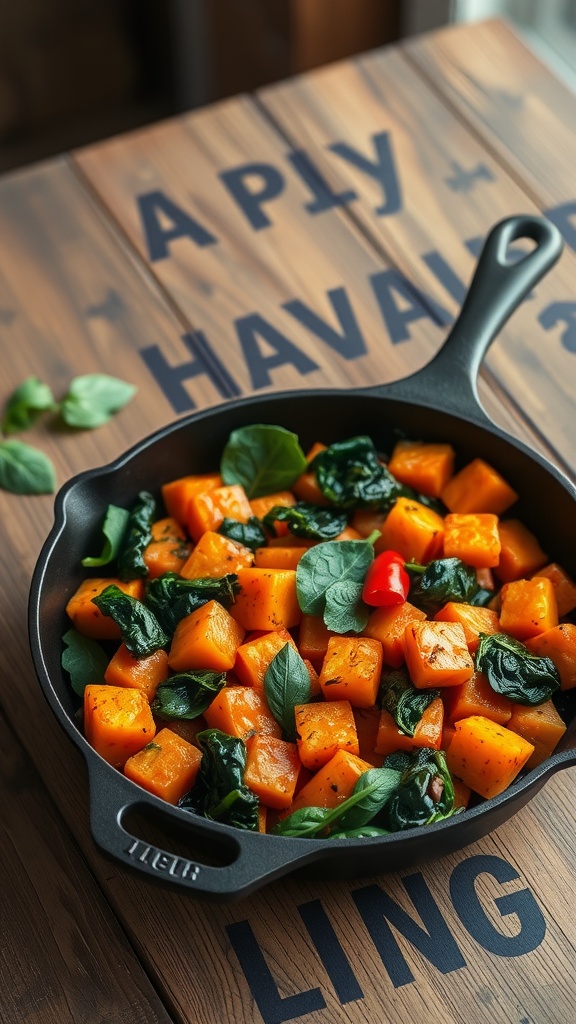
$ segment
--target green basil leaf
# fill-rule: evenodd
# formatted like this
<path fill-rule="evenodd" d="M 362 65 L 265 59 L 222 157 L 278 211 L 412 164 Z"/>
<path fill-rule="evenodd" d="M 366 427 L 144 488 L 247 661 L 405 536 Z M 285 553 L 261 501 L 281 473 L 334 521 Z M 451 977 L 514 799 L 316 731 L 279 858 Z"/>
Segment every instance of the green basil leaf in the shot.
<path fill-rule="evenodd" d="M 56 407 L 54 397 L 50 387 L 41 381 L 35 376 L 30 376 L 9 397 L 1 427 L 3 433 L 7 434 L 28 429 L 40 412 L 48 411 Z"/>
<path fill-rule="evenodd" d="M 267 537 L 260 521 L 257 517 L 250 517 L 246 523 L 242 523 L 237 520 L 227 517 L 225 517 L 217 532 L 253 551 L 266 545 Z"/>
<path fill-rule="evenodd" d="M 310 469 L 315 473 L 318 484 L 325 497 L 336 507 L 347 509 L 365 506 L 387 510 L 391 508 L 398 496 L 404 493 L 404 488 L 381 462 L 373 442 L 369 437 L 359 436 L 335 443 L 318 453 L 310 464 Z"/>
<path fill-rule="evenodd" d="M 285 739 L 295 741 L 296 733 L 294 707 L 299 704 L 309 703 L 311 687 L 309 674 L 302 658 L 290 643 L 286 643 L 275 656 L 266 670 L 264 681 L 265 694 L 271 712 L 276 720 L 281 725 Z"/>
<path fill-rule="evenodd" d="M 199 814 L 207 818 L 248 830 L 258 830 L 258 798 L 243 782 L 246 760 L 246 748 L 242 738 L 230 736 L 217 729 L 209 729 L 198 733 L 196 739 L 203 755 L 196 783 L 192 790 L 181 799 L 179 806 L 185 810 Z"/>
<path fill-rule="evenodd" d="M 330 541 L 318 544 L 307 551 L 298 562 L 296 580 L 298 600 L 301 610 L 306 614 L 322 616 L 329 629 L 327 620 L 339 622 L 339 632 L 361 631 L 367 621 L 368 609 L 364 623 L 359 602 L 353 601 L 346 616 L 342 607 L 347 595 L 356 594 L 356 589 L 346 589 L 346 583 L 362 585 L 368 569 L 374 558 L 374 550 L 369 540 L 348 541 Z M 328 597 L 331 587 L 335 588 Z"/>
<path fill-rule="evenodd" d="M 118 556 L 118 576 L 125 581 L 148 576 L 148 568 L 144 560 L 144 552 L 152 537 L 152 523 L 155 517 L 156 509 L 156 502 L 152 494 L 146 491 L 140 491 L 137 500 L 130 510 L 127 524 L 122 539 Z"/>
<path fill-rule="evenodd" d="M 440 691 L 435 689 L 423 690 L 417 689 L 403 671 L 392 671 L 385 678 L 380 689 L 380 698 L 382 705 L 390 714 L 398 727 L 405 735 L 413 736 L 424 712 L 434 700 L 440 696 Z"/>
<path fill-rule="evenodd" d="M 343 579 L 334 583 L 327 589 L 324 613 L 324 622 L 327 628 L 337 633 L 346 633 L 350 631 L 357 633 L 361 632 L 366 626 L 369 618 L 369 609 L 362 600 L 362 583 L 347 579 Z"/>
<path fill-rule="evenodd" d="M 137 390 L 135 386 L 115 377 L 104 374 L 90 374 L 76 377 L 72 380 L 67 393 L 60 407 L 60 413 L 65 423 L 69 426 L 81 429 L 94 429 L 104 424 L 133 398 Z"/>
<path fill-rule="evenodd" d="M 148 582 L 146 593 L 146 604 L 154 614 L 166 634 L 172 636 L 179 621 L 209 601 L 216 600 L 227 609 L 234 603 L 235 595 L 240 591 L 236 574 L 231 574 L 218 578 L 185 579 L 176 573 L 169 572 Z"/>
<path fill-rule="evenodd" d="M 279 426 L 262 424 L 257 424 L 240 428 L 232 433 L 223 451 L 220 469 L 224 484 L 242 484 L 249 498 L 254 498 L 290 488 L 295 481 L 307 468 L 306 458 L 300 446 L 297 435 Z"/>
<path fill-rule="evenodd" d="M 352 794 L 359 799 L 340 815 L 338 821 L 338 828 L 345 831 L 363 828 L 380 812 L 397 790 L 401 779 L 401 773 L 390 768 L 380 767 L 367 770 L 359 777 Z"/>
<path fill-rule="evenodd" d="M 164 718 L 192 720 L 201 715 L 211 703 L 226 683 L 226 673 L 220 673 L 209 670 L 198 670 L 174 674 L 158 686 L 155 696 L 151 703 L 151 707 L 154 713 Z"/>
<path fill-rule="evenodd" d="M 105 682 L 104 675 L 109 660 L 106 653 L 97 641 L 84 636 L 75 630 L 71 629 L 66 632 L 62 639 L 65 646 L 61 656 L 61 663 L 63 668 L 69 675 L 72 688 L 78 696 L 82 696 L 87 684 L 101 684 Z"/>
<path fill-rule="evenodd" d="M 270 834 L 288 836 L 298 838 L 313 837 L 325 828 L 334 815 L 333 808 L 305 807 L 294 812 L 277 823 Z"/>
<path fill-rule="evenodd" d="M 475 657 L 475 668 L 486 676 L 492 689 L 514 702 L 535 706 L 539 705 L 550 699 L 560 686 L 560 677 L 556 667 L 550 658 L 532 654 L 521 642 L 504 633 L 481 634 Z"/>
<path fill-rule="evenodd" d="M 125 593 L 114 584 L 110 584 L 100 594 L 93 598 L 93 602 L 103 614 L 112 618 L 119 627 L 128 651 L 136 658 L 145 657 L 166 646 L 170 639 L 163 631 L 155 615 L 139 600 Z"/>
<path fill-rule="evenodd" d="M 54 467 L 47 455 L 32 446 L 16 440 L 0 441 L 0 487 L 7 491 L 22 495 L 42 494 L 53 493 L 56 486 L 56 477 Z"/>
<path fill-rule="evenodd" d="M 83 558 L 81 564 L 85 567 L 99 567 L 108 564 L 114 560 L 117 556 L 130 513 L 125 509 L 110 503 L 107 509 L 102 528 L 105 539 L 101 554 L 93 557 L 89 556 Z"/>
<path fill-rule="evenodd" d="M 348 521 L 347 513 L 335 509 L 318 506 L 305 502 L 299 502 L 294 506 L 275 506 L 264 516 L 263 523 L 271 532 L 275 532 L 274 522 L 279 521 L 287 523 L 290 532 L 296 536 L 309 539 L 329 540 L 339 535 L 346 528 Z"/>
<path fill-rule="evenodd" d="M 442 558 L 430 562 L 423 572 L 421 566 L 412 566 L 409 562 L 406 567 L 410 573 L 419 573 L 411 584 L 408 600 L 431 618 L 448 602 L 471 603 L 480 589 L 475 570 L 457 558 Z"/>

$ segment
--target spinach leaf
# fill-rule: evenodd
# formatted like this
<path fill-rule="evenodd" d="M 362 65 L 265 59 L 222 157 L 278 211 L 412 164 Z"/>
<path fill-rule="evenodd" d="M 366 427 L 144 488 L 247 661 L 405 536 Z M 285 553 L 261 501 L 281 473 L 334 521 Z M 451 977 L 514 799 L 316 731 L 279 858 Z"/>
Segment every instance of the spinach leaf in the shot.
<path fill-rule="evenodd" d="M 306 458 L 300 446 L 297 435 L 279 426 L 263 424 L 257 424 L 240 428 L 232 432 L 222 454 L 220 470 L 225 484 L 242 484 L 249 498 L 254 498 L 290 488 L 297 478 L 306 470 L 307 464 Z"/>
<path fill-rule="evenodd" d="M 401 777 L 398 789 L 384 808 L 379 824 L 393 832 L 427 824 L 450 816 L 454 810 L 454 788 L 446 762 L 444 752 L 426 748 L 419 748 L 410 755 L 410 762 Z"/>
<path fill-rule="evenodd" d="M 294 708 L 297 704 L 309 703 L 311 689 L 310 676 L 302 658 L 290 643 L 286 643 L 275 656 L 266 670 L 264 681 L 265 694 L 272 715 L 281 726 L 286 740 L 295 741 L 296 731 Z"/>
<path fill-rule="evenodd" d="M 291 533 L 301 538 L 327 540 L 332 539 L 339 535 L 347 526 L 348 518 L 347 513 L 335 509 L 318 506 L 305 502 L 299 502 L 294 506 L 275 506 L 264 516 L 263 523 L 270 532 L 275 533 L 274 522 L 279 521 L 287 523 Z"/>
<path fill-rule="evenodd" d="M 531 654 L 525 645 L 506 634 L 498 633 L 488 635 L 481 633 L 480 640 L 475 657 L 475 668 L 486 676 L 493 690 L 505 696 L 511 701 L 534 706 L 542 704 L 549 699 L 560 686 L 559 672 L 550 658 Z"/>
<path fill-rule="evenodd" d="M 234 603 L 235 595 L 240 592 L 236 574 L 228 574 L 219 578 L 186 579 L 173 572 L 169 572 L 148 582 L 145 601 L 167 635 L 172 636 L 179 621 L 209 601 L 216 600 L 228 609 Z"/>
<path fill-rule="evenodd" d="M 217 729 L 209 729 L 198 733 L 196 739 L 203 755 L 196 783 L 192 790 L 181 799 L 179 806 L 184 809 L 223 823 L 247 830 L 258 830 L 258 798 L 243 782 L 246 760 L 246 746 L 241 738 L 230 736 Z"/>
<path fill-rule="evenodd" d="M 153 612 L 149 610 L 143 602 L 125 593 L 114 584 L 110 584 L 93 601 L 103 614 L 112 618 L 119 627 L 128 651 L 136 658 L 141 658 L 149 655 L 168 644 L 170 638 L 165 634 Z"/>
<path fill-rule="evenodd" d="M 126 527 L 122 539 L 118 556 L 118 576 L 124 581 L 148 576 L 148 569 L 143 557 L 145 549 L 152 539 L 151 527 L 156 511 L 156 503 L 154 497 L 148 491 L 140 491 L 137 500 L 130 510 Z"/>
<path fill-rule="evenodd" d="M 408 751 L 398 750 L 386 755 L 382 766 L 392 768 L 402 773 L 408 768 L 411 762 L 411 755 Z"/>
<path fill-rule="evenodd" d="M 117 556 L 129 517 L 129 512 L 125 509 L 109 503 L 102 526 L 105 541 L 100 556 L 86 556 L 81 563 L 83 567 L 99 567 L 108 564 L 114 560 Z"/>
<path fill-rule="evenodd" d="M 410 563 L 406 563 L 407 570 L 413 574 L 417 573 L 412 582 L 409 594 L 409 601 L 431 617 L 448 602 L 470 603 L 480 589 L 478 583 L 475 570 L 457 558 L 443 558 L 432 561 L 425 567 Z"/>
<path fill-rule="evenodd" d="M 201 715 L 211 703 L 226 683 L 226 673 L 220 673 L 209 670 L 197 670 L 175 674 L 158 686 L 155 696 L 151 703 L 152 711 L 162 717 L 169 719 L 182 719 L 191 720 Z"/>
<path fill-rule="evenodd" d="M 61 663 L 63 668 L 69 675 L 72 688 L 78 696 L 82 696 L 86 685 L 105 683 L 104 676 L 109 660 L 105 652 L 98 642 L 81 634 L 74 629 L 70 629 L 64 634 L 62 639 L 65 646 L 61 656 Z"/>
<path fill-rule="evenodd" d="M 327 627 L 339 632 L 360 632 L 367 624 L 369 611 L 361 600 L 362 585 L 368 569 L 374 557 L 371 537 L 366 540 L 336 541 L 321 543 L 309 549 L 298 562 L 296 573 L 297 596 L 301 610 L 306 614 L 322 616 Z"/>
<path fill-rule="evenodd" d="M 239 543 L 253 551 L 260 547 L 266 546 L 267 537 L 260 520 L 254 516 L 249 518 L 247 522 L 243 523 L 229 517 L 225 517 L 218 529 L 219 533 Z"/>
<path fill-rule="evenodd" d="M 28 429 L 33 423 L 36 417 L 40 412 L 52 410 L 56 405 L 51 388 L 35 376 L 31 376 L 22 382 L 8 399 L 1 427 L 2 433 L 7 434 Z"/>
<path fill-rule="evenodd" d="M 49 457 L 37 449 L 23 442 L 12 440 L 0 442 L 0 487 L 7 491 L 22 495 L 44 494 L 54 492 L 56 484 L 56 477 L 54 467 Z"/>
<path fill-rule="evenodd" d="M 399 495 L 405 492 L 403 487 L 381 462 L 372 440 L 364 435 L 340 442 L 336 442 L 317 454 L 308 467 L 315 473 L 318 484 L 325 497 L 336 507 L 346 509 L 362 506 L 369 506 L 384 510 L 389 510 Z"/>
<path fill-rule="evenodd" d="M 66 425 L 80 429 L 93 429 L 104 424 L 118 411 L 128 403 L 137 391 L 136 387 L 120 379 L 104 374 L 89 374 L 74 378 L 69 385 L 69 389 L 60 407 L 60 413 Z"/>
<path fill-rule="evenodd" d="M 338 820 L 338 829 L 345 831 L 360 829 L 370 823 L 382 809 L 397 790 L 400 783 L 401 773 L 389 767 L 380 767 L 367 770 L 359 778 L 354 788 L 353 795 L 361 797 L 356 802 L 343 811 Z"/>
<path fill-rule="evenodd" d="M 390 714 L 398 727 L 405 735 L 413 736 L 424 712 L 434 700 L 440 696 L 440 691 L 435 689 L 419 690 L 412 683 L 404 671 L 391 671 L 384 680 L 380 689 L 380 698 L 382 705 Z"/>
<path fill-rule="evenodd" d="M 325 830 L 330 822 L 338 816 L 334 809 L 322 807 L 304 807 L 294 812 L 277 823 L 273 828 L 271 834 L 300 838 L 313 838 Z"/>

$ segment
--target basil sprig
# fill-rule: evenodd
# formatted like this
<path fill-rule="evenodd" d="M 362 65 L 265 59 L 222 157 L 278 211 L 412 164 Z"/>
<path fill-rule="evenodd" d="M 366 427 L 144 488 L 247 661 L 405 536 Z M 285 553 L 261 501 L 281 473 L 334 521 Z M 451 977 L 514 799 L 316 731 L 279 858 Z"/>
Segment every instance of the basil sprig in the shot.
<path fill-rule="evenodd" d="M 373 542 L 378 534 L 377 530 L 367 540 L 333 541 L 321 543 L 309 549 L 298 562 L 296 573 L 297 596 L 301 610 L 306 614 L 322 617 L 327 628 L 340 633 L 352 632 L 359 633 L 367 625 L 369 610 L 361 598 L 364 580 L 369 567 L 374 558 Z"/>
<path fill-rule="evenodd" d="M 294 711 L 295 705 L 309 703 L 311 689 L 310 676 L 302 658 L 290 643 L 286 643 L 275 656 L 266 670 L 264 681 L 264 689 L 268 705 L 273 716 L 282 727 L 284 738 L 293 742 L 296 736 L 296 728 Z"/>
<path fill-rule="evenodd" d="M 297 435 L 279 426 L 264 424 L 257 424 L 240 428 L 232 432 L 222 454 L 220 469 L 224 484 L 242 484 L 249 498 L 255 498 L 290 488 L 295 481 L 307 468 L 306 458 L 300 446 Z"/>
<path fill-rule="evenodd" d="M 504 633 L 486 634 L 480 633 L 480 640 L 475 657 L 475 668 L 486 676 L 492 689 L 514 702 L 535 706 L 539 705 L 550 699 L 560 686 L 560 677 L 556 667 L 550 658 L 533 654 L 519 641 Z"/>

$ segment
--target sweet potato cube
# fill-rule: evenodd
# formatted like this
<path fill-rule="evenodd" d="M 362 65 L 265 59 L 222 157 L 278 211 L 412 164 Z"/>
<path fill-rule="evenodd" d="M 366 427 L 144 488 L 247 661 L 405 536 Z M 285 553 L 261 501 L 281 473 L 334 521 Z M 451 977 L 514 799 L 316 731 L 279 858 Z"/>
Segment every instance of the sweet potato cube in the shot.
<path fill-rule="evenodd" d="M 402 440 L 395 445 L 388 467 L 393 476 L 402 483 L 425 495 L 438 499 L 453 474 L 455 452 L 451 445 L 443 443 L 427 443 Z"/>
<path fill-rule="evenodd" d="M 370 615 L 367 625 L 363 631 L 362 635 L 378 640 L 382 643 L 384 664 L 397 668 L 401 666 L 404 660 L 404 653 L 403 640 L 406 627 L 411 622 L 424 620 L 426 617 L 425 613 L 407 601 L 400 605 L 376 608 Z"/>
<path fill-rule="evenodd" d="M 304 807 L 318 807 L 333 808 L 351 796 L 359 777 L 374 766 L 370 763 L 363 760 L 359 757 L 341 749 L 335 752 L 331 758 L 299 791 L 289 809 L 289 814 Z"/>
<path fill-rule="evenodd" d="M 367 708 L 352 707 L 358 740 L 360 758 L 375 767 L 381 766 L 384 759 L 382 755 L 375 752 L 377 736 L 380 723 L 381 712 L 378 706 Z"/>
<path fill-rule="evenodd" d="M 110 617 L 105 615 L 93 602 L 93 598 L 98 596 L 110 585 L 115 585 L 125 593 L 137 599 L 143 598 L 144 584 L 142 579 L 127 581 L 122 581 L 116 578 L 101 578 L 93 577 L 83 581 L 67 603 L 66 610 L 76 630 L 84 635 L 97 640 L 121 639 L 121 632 L 117 623 Z"/>
<path fill-rule="evenodd" d="M 371 707 L 375 704 L 380 682 L 383 661 L 382 646 L 379 640 L 357 636 L 350 637 L 336 636 L 330 639 L 319 677 L 320 687 L 327 701 L 338 700 L 348 700 L 353 707 Z"/>
<path fill-rule="evenodd" d="M 477 457 L 451 478 L 441 493 L 442 500 L 449 510 L 456 513 L 491 513 L 499 516 L 509 508 L 517 499 L 518 495 L 495 469 L 483 460 Z"/>
<path fill-rule="evenodd" d="M 238 570 L 238 581 L 240 589 L 231 613 L 239 624 L 248 630 L 256 629 L 271 630 L 282 628 L 289 629 L 299 624 L 302 615 L 298 602 L 296 587 L 296 571 L 252 568 Z"/>
<path fill-rule="evenodd" d="M 306 470 L 297 480 L 292 487 L 293 492 L 300 501 L 305 501 L 315 505 L 326 506 L 330 503 L 320 489 L 317 482 L 315 473 L 310 470 Z M 312 447 L 308 452 L 306 457 L 309 464 L 319 452 L 325 450 L 327 446 L 319 442 L 315 442 Z"/>
<path fill-rule="evenodd" d="M 183 739 L 169 728 L 162 728 L 144 748 L 127 760 L 124 766 L 124 774 L 133 781 L 151 793 L 171 804 L 175 805 L 194 785 L 202 759 L 202 752 L 195 746 Z"/>
<path fill-rule="evenodd" d="M 167 652 L 160 648 L 148 656 L 141 658 L 134 657 L 128 650 L 125 643 L 121 643 L 109 662 L 104 675 L 105 683 L 141 690 L 150 702 L 153 698 L 159 684 L 167 679 L 169 672 Z"/>
<path fill-rule="evenodd" d="M 454 776 L 452 779 L 454 791 L 454 808 L 457 809 L 461 808 L 466 809 L 470 801 L 471 795 L 471 789 L 467 786 L 461 780 Z"/>
<path fill-rule="evenodd" d="M 479 633 L 492 634 L 500 630 L 499 614 L 490 608 L 455 602 L 449 602 L 433 616 L 437 621 L 458 622 L 463 626 L 466 642 L 469 650 L 474 653 L 479 645 Z"/>
<path fill-rule="evenodd" d="M 257 734 L 264 734 L 281 738 L 281 729 L 269 709 L 263 692 L 251 686 L 226 686 L 217 695 L 203 714 L 209 728 L 216 728 L 232 736 L 236 736 L 246 740 Z"/>
<path fill-rule="evenodd" d="M 151 529 L 152 539 L 146 547 L 143 554 L 143 559 L 148 571 L 148 578 L 152 580 L 167 572 L 179 572 L 189 556 L 190 548 L 184 530 L 174 518 L 166 517 L 153 523 Z"/>
<path fill-rule="evenodd" d="M 552 582 L 547 578 L 535 576 L 531 579 L 523 579 L 504 584 L 501 590 L 500 626 L 502 631 L 522 641 L 541 634 L 558 625 L 558 615 L 554 588 Z"/>
<path fill-rule="evenodd" d="M 460 623 L 442 622 L 424 620 L 410 623 L 406 628 L 404 635 L 404 651 L 406 663 L 412 681 L 417 688 L 456 686 L 463 682 L 473 674 L 474 665 L 467 646 L 463 627 Z"/>
<path fill-rule="evenodd" d="M 552 563 L 538 569 L 536 575 L 549 578 L 553 584 L 555 592 L 559 617 L 562 618 L 570 613 L 576 606 L 576 585 L 564 568 L 557 563 Z"/>
<path fill-rule="evenodd" d="M 511 784 L 528 761 L 534 750 L 533 745 L 510 729 L 482 716 L 471 716 L 455 723 L 455 734 L 446 753 L 446 760 L 450 772 L 459 778 L 476 793 L 487 799 L 497 796 Z"/>
<path fill-rule="evenodd" d="M 242 486 L 237 484 L 220 486 L 208 491 L 201 491 L 192 497 L 188 509 L 187 529 L 193 539 L 197 542 L 206 530 L 216 531 L 225 518 L 231 518 L 244 523 L 251 517 L 252 512 L 248 498 Z"/>
<path fill-rule="evenodd" d="M 266 671 L 274 658 L 288 642 L 297 650 L 295 642 L 287 629 L 281 629 L 267 632 L 257 638 L 249 640 L 238 647 L 234 667 L 234 672 L 240 683 L 247 686 L 254 686 L 263 689 Z"/>
<path fill-rule="evenodd" d="M 189 475 L 170 481 L 162 486 L 161 491 L 165 507 L 169 516 L 173 518 L 182 526 L 187 526 L 190 501 L 197 493 L 214 489 L 222 485 L 222 479 L 219 473 Z"/>
<path fill-rule="evenodd" d="M 295 570 L 301 557 L 309 548 L 301 546 L 286 546 L 269 546 L 256 549 L 254 556 L 254 566 L 258 568 L 284 569 Z"/>
<path fill-rule="evenodd" d="M 189 557 L 180 570 L 180 575 L 187 579 L 210 578 L 219 578 L 230 573 L 237 573 L 240 568 L 248 567 L 253 564 L 254 555 L 250 549 L 239 543 L 225 536 L 214 531 L 206 531 L 200 538 Z"/>
<path fill-rule="evenodd" d="M 136 753 L 154 738 L 156 728 L 148 700 L 140 690 L 103 684 L 88 684 L 84 692 L 84 731 L 87 740 L 100 756 L 114 767 L 121 768 L 129 757 Z"/>
<path fill-rule="evenodd" d="M 339 749 L 358 755 L 359 747 L 352 707 L 348 700 L 340 700 L 296 705 L 295 710 L 298 749 L 302 765 L 315 771 L 329 761 Z"/>
<path fill-rule="evenodd" d="M 530 769 L 538 765 L 553 753 L 560 740 L 566 731 L 566 725 L 556 709 L 551 699 L 538 706 L 529 706 L 514 704 L 511 718 L 507 727 L 521 736 L 534 746 L 534 751 L 527 762 L 526 768 Z"/>
<path fill-rule="evenodd" d="M 536 538 L 519 519 L 501 520 L 498 527 L 501 546 L 499 561 L 498 565 L 494 568 L 495 573 L 501 581 L 505 583 L 531 576 L 547 562 L 547 557 Z"/>
<path fill-rule="evenodd" d="M 296 497 L 290 490 L 285 490 L 250 500 L 251 514 L 258 519 L 262 520 L 271 509 L 278 506 L 285 507 L 293 507 L 296 503 Z M 288 524 L 282 521 L 275 521 L 274 526 L 275 532 L 277 536 L 287 535 L 289 531 Z"/>
<path fill-rule="evenodd" d="M 170 668 L 176 672 L 185 671 L 189 669 L 210 669 L 216 671 L 225 671 L 232 668 L 235 662 L 237 649 L 244 639 L 245 631 L 219 602 L 211 600 L 187 616 L 178 623 L 171 644 L 168 660 Z"/>
<path fill-rule="evenodd" d="M 360 535 L 360 537 L 367 538 L 376 530 L 381 531 L 387 513 L 370 507 L 355 509 L 350 520 L 350 524 Z"/>
<path fill-rule="evenodd" d="M 244 776 L 244 782 L 258 797 L 263 805 L 279 810 L 287 809 L 292 803 L 301 765 L 296 744 L 273 736 L 260 734 L 250 739 L 247 745 L 247 761 Z"/>
<path fill-rule="evenodd" d="M 444 557 L 457 557 L 468 565 L 478 568 L 490 568 L 498 565 L 501 547 L 498 529 L 498 517 L 490 513 L 450 513 L 444 517 Z"/>
<path fill-rule="evenodd" d="M 576 625 L 572 623 L 562 623 L 536 636 L 525 641 L 525 645 L 530 652 L 539 656 L 549 657 L 558 671 L 560 678 L 562 690 L 568 690 L 576 687 Z"/>
<path fill-rule="evenodd" d="M 380 719 L 375 749 L 376 753 L 385 756 L 398 750 L 410 751 L 421 746 L 439 750 L 442 742 L 443 728 L 444 708 L 441 698 L 437 696 L 423 713 L 412 737 L 408 735 L 399 729 L 393 717 L 386 709 L 382 709 Z"/>
<path fill-rule="evenodd" d="M 415 500 L 399 497 L 383 523 L 381 535 L 376 541 L 374 548 L 376 553 L 389 549 L 396 551 L 402 555 L 406 560 L 426 564 L 442 554 L 443 545 L 444 523 L 443 518 L 431 508 Z"/>
<path fill-rule="evenodd" d="M 298 642 L 298 648 L 302 657 L 309 660 L 316 668 L 320 669 L 327 650 L 330 638 L 336 634 L 327 628 L 321 616 L 303 615 L 300 624 Z"/>
<path fill-rule="evenodd" d="M 485 676 L 476 670 L 471 677 L 456 687 L 451 687 L 445 690 L 442 696 L 444 702 L 446 722 L 451 725 L 455 722 L 473 715 L 480 715 L 499 724 L 508 724 L 512 714 L 512 702 L 507 698 L 493 690 Z"/>

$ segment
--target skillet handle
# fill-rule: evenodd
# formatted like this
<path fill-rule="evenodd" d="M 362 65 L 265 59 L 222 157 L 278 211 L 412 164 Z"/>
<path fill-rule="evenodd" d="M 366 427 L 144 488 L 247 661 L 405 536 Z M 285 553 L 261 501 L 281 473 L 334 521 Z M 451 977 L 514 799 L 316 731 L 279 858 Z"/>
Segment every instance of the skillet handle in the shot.
<path fill-rule="evenodd" d="M 195 896 L 223 901 L 244 897 L 261 885 L 281 876 L 318 856 L 317 845 L 281 837 L 267 837 L 255 832 L 233 829 L 201 818 L 166 803 L 136 786 L 98 757 L 87 758 L 90 786 L 90 821 L 93 838 L 103 853 L 157 882 L 188 891 Z M 165 835 L 178 831 L 178 849 L 182 850 L 189 842 L 189 851 L 177 854 L 136 835 L 124 825 L 124 819 L 131 814 L 140 815 L 144 821 Z"/>
<path fill-rule="evenodd" d="M 543 217 L 532 215 L 518 215 L 505 219 L 494 226 L 488 235 L 478 261 L 471 284 L 459 315 L 442 347 L 433 359 L 421 371 L 385 387 L 386 396 L 419 400 L 467 418 L 475 417 L 482 423 L 488 419 L 480 403 L 477 388 L 477 378 L 484 357 L 490 345 L 509 318 L 532 288 L 558 260 L 563 248 L 562 236 L 555 226 Z M 514 262 L 508 258 L 508 247 L 519 239 L 530 239 L 536 246 Z"/>

